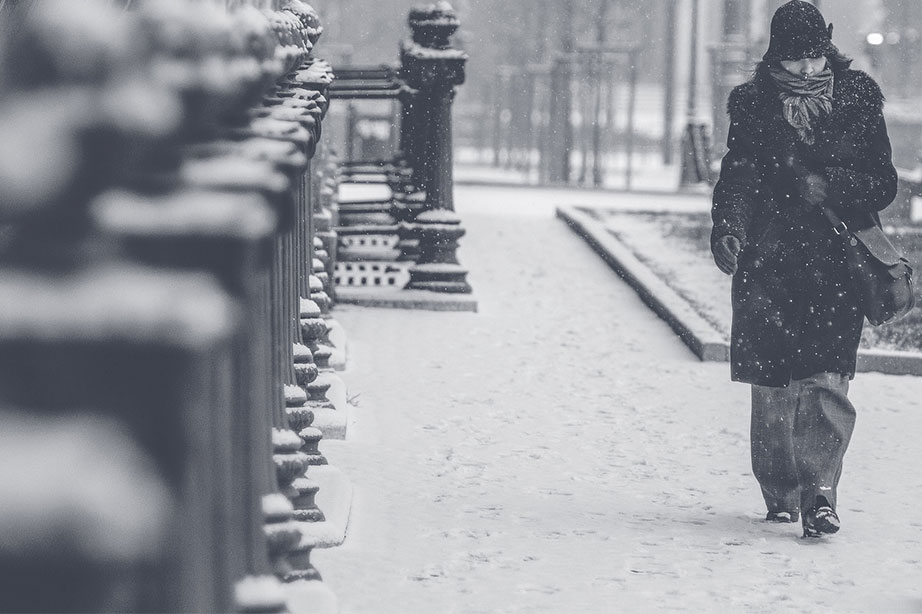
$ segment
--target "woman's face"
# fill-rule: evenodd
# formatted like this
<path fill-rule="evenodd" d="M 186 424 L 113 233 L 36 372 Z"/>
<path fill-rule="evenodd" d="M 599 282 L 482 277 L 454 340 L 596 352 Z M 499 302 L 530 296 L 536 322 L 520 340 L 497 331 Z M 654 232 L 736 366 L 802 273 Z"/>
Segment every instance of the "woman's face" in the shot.
<path fill-rule="evenodd" d="M 781 60 L 782 67 L 791 74 L 803 77 L 807 77 L 815 75 L 825 69 L 827 60 L 824 55 L 814 58 L 805 58 L 798 60 Z"/>

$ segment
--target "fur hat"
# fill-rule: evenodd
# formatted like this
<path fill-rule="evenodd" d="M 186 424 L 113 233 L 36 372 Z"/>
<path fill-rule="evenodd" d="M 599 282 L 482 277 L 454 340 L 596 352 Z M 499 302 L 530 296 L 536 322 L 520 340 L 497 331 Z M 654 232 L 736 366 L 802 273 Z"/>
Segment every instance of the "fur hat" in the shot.
<path fill-rule="evenodd" d="M 839 53 L 831 39 L 833 24 L 826 25 L 825 20 L 817 7 L 802 0 L 791 0 L 777 9 L 771 21 L 770 39 L 769 48 L 763 57 L 763 61 L 799 60 L 805 58 L 811 58 Z"/>

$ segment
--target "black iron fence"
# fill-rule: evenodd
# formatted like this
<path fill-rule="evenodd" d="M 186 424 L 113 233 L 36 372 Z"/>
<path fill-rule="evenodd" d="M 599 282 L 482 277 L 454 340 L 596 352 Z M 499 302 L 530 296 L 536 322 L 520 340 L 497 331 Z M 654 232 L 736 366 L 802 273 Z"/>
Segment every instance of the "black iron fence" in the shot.
<path fill-rule="evenodd" d="M 258 9 L 245 3 L 6 1 L 0 7 L 0 126 L 0 407 L 0 562 L 2 611 L 80 611 L 265 612 L 286 610 L 285 582 L 320 579 L 309 559 L 323 515 L 313 500 L 318 489 L 309 468 L 327 463 L 317 446 L 324 433 L 312 426 L 315 411 L 329 404 L 318 375 L 328 367 L 332 263 L 331 240 L 336 167 L 317 149 L 333 76 L 330 66 L 311 52 L 322 31 L 317 13 L 297 0 Z"/>
<path fill-rule="evenodd" d="M 406 290 L 461 295 L 473 291 L 456 256 L 457 242 L 466 233 L 454 211 L 452 105 L 457 87 L 464 82 L 467 54 L 451 45 L 450 39 L 460 25 L 454 10 L 447 2 L 413 9 L 407 21 L 412 35 L 401 43 L 398 66 L 336 66 L 337 79 L 329 92 L 339 105 L 342 130 L 336 146 L 345 152 L 341 178 L 353 195 L 341 198 L 338 208 L 339 259 L 335 277 L 344 301 L 380 304 L 380 294 L 369 295 L 355 290 Z"/>

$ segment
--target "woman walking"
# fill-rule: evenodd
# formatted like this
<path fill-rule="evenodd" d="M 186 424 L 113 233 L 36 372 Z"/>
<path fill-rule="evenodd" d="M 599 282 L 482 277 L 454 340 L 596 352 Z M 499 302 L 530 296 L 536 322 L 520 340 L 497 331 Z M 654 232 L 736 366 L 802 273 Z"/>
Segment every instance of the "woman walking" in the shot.
<path fill-rule="evenodd" d="M 846 394 L 853 376 L 863 320 L 845 263 L 843 247 L 821 207 L 832 209 L 851 229 L 880 225 L 878 212 L 890 204 L 896 195 L 897 176 L 891 161 L 891 149 L 882 112 L 883 96 L 877 84 L 865 73 L 854 70 L 831 41 L 832 29 L 815 6 L 801 0 L 792 0 L 778 9 L 772 19 L 769 47 L 750 80 L 734 89 L 727 102 L 730 121 L 728 148 L 713 197 L 711 246 L 716 265 L 732 278 L 731 379 L 752 384 L 751 461 L 767 507 L 767 521 L 802 523 L 805 538 L 838 532 L 837 489 L 844 455 L 855 424 L 855 411 Z"/>

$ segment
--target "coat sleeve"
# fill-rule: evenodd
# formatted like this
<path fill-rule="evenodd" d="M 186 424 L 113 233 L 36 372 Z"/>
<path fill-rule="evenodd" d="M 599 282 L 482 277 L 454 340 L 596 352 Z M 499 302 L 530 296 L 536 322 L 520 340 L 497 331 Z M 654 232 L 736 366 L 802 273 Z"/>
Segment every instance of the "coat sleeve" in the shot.
<path fill-rule="evenodd" d="M 826 167 L 825 176 L 827 183 L 827 197 L 826 204 L 842 214 L 871 213 L 882 210 L 893 201 L 897 194 L 898 176 L 891 159 L 892 150 L 883 114 L 871 119 L 872 125 L 869 131 L 869 139 L 870 145 L 865 156 L 851 165 Z"/>
<path fill-rule="evenodd" d="M 722 161 L 720 175 L 713 194 L 711 244 L 724 235 L 732 235 L 738 238 L 742 245 L 746 244 L 748 227 L 754 211 L 754 204 L 758 199 L 761 182 L 760 175 L 753 151 L 751 139 L 739 122 L 731 117 L 728 138 L 728 151 Z"/>

